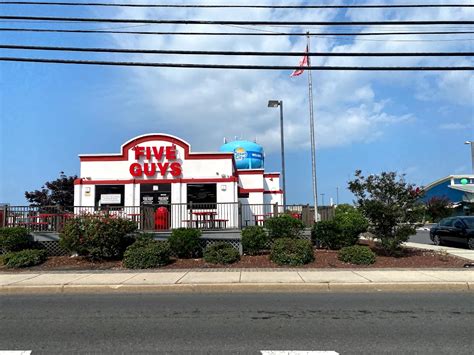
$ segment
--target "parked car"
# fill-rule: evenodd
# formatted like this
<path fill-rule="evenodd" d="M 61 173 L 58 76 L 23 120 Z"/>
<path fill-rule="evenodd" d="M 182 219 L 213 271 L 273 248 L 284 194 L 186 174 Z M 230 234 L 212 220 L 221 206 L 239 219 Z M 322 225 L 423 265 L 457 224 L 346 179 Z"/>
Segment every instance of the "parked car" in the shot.
<path fill-rule="evenodd" d="M 430 238 L 435 245 L 442 245 L 449 242 L 466 244 L 469 249 L 474 249 L 474 216 L 459 216 L 457 217 L 451 217 L 443 219 L 436 225 L 430 229 Z"/>

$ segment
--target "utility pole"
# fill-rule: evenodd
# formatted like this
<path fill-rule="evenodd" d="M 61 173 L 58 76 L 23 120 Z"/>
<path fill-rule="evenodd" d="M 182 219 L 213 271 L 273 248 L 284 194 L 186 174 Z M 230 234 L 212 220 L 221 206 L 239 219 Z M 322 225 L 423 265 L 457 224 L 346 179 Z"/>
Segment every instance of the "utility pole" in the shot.
<path fill-rule="evenodd" d="M 279 106 L 280 110 L 280 127 L 281 149 L 281 153 L 282 175 L 282 182 L 283 196 L 283 200 L 284 212 L 286 209 L 286 183 L 285 164 L 284 141 L 284 131 L 283 108 L 283 101 L 281 100 L 270 100 L 268 103 L 268 107 L 275 107 Z"/>
<path fill-rule="evenodd" d="M 315 222 L 319 221 L 318 214 L 318 197 L 317 188 L 316 165 L 316 159 L 315 136 L 314 112 L 313 99 L 312 72 L 309 69 L 308 72 L 308 80 L 309 102 L 310 124 L 311 152 L 312 164 L 312 179 L 313 191 Z M 307 34 L 307 51 L 310 52 L 310 36 L 308 31 Z M 308 66 L 311 66 L 311 58 L 312 57 L 308 56 Z"/>

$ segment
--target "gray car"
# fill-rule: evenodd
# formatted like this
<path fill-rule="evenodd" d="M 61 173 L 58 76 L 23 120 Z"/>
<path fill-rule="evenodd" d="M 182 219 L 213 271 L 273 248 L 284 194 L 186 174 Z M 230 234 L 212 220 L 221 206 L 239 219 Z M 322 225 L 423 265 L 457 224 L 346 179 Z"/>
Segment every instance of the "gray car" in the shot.
<path fill-rule="evenodd" d="M 448 243 L 456 243 L 465 244 L 470 249 L 474 249 L 474 216 L 460 216 L 456 217 L 451 217 L 443 219 L 436 225 L 430 229 L 430 238 L 435 245 L 442 245 Z"/>

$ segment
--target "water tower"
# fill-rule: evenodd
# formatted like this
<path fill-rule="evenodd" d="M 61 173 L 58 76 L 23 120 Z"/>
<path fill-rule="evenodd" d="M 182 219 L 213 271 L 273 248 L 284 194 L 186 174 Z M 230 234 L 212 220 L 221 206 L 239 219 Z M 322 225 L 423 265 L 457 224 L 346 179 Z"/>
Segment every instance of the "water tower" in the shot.
<path fill-rule="evenodd" d="M 235 162 L 236 162 L 237 169 L 264 169 L 264 154 L 263 147 L 255 142 L 248 141 L 244 140 L 236 140 L 231 142 L 228 142 L 221 146 L 219 150 L 221 152 L 230 152 L 234 153 Z"/>

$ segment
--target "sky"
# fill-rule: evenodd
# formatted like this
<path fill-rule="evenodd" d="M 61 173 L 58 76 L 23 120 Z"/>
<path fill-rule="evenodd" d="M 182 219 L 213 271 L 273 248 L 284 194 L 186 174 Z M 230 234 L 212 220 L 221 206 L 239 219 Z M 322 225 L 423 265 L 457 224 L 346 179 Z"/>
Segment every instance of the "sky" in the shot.
<path fill-rule="evenodd" d="M 24 192 L 40 188 L 47 181 L 56 179 L 62 170 L 66 175 L 80 174 L 79 153 L 118 153 L 122 143 L 138 135 L 159 132 L 175 135 L 191 143 L 193 151 L 218 151 L 224 137 L 257 140 L 265 149 L 267 171 L 281 171 L 279 110 L 266 107 L 268 100 L 280 100 L 284 102 L 287 203 L 311 203 L 312 196 L 308 91 L 306 74 L 291 79 L 289 71 L 263 71 L 114 67 L 6 62 L 0 62 L 0 203 L 25 206 Z M 338 193 L 340 203 L 352 203 L 353 197 L 347 189 L 347 183 L 359 168 L 366 174 L 394 171 L 405 175 L 408 181 L 422 186 L 449 174 L 466 174 L 471 172 L 470 150 L 465 141 L 474 139 L 474 72 L 385 72 L 317 71 L 313 73 L 316 130 L 318 197 L 326 203 Z M 0 5 L 0 15 L 161 19 L 340 21 L 397 20 L 473 20 L 474 9 L 429 9 L 276 10 L 262 9 L 157 9 Z M 150 49 L 284 51 L 302 52 L 306 45 L 305 37 L 138 36 L 134 35 L 0 32 L 0 43 L 9 44 Z M 346 52 L 423 52 L 474 51 L 474 35 L 435 36 L 431 35 L 399 36 L 362 36 L 344 37 L 314 36 L 311 40 L 311 51 Z M 206 57 L 163 55 L 107 54 L 9 50 L 0 50 L 2 56 L 78 59 L 198 63 L 296 65 L 300 58 Z M 227 26 L 106 24 L 3 22 L 2 27 L 19 27 L 134 30 L 145 31 L 173 30 L 188 31 L 256 31 Z M 436 58 L 341 58 L 313 57 L 312 65 L 408 65 L 474 65 L 472 57 Z M 473 26 L 447 26 L 401 27 L 359 26 L 351 29 L 359 32 L 448 29 L 453 30 L 474 30 Z M 257 30 L 294 32 L 313 31 L 343 31 L 349 28 L 299 27 L 286 28 L 257 26 Z M 167 3 L 225 3 L 221 1 L 175 1 Z M 285 1 L 259 0 L 259 4 L 289 4 Z M 365 1 L 398 5 L 403 1 Z M 234 4 L 258 4 L 246 0 L 234 0 Z M 459 3 L 459 1 L 433 0 L 429 3 Z M 361 2 L 340 0 L 341 5 Z M 119 2 L 154 3 L 145 0 Z M 292 4 L 306 4 L 304 0 Z"/>

